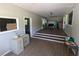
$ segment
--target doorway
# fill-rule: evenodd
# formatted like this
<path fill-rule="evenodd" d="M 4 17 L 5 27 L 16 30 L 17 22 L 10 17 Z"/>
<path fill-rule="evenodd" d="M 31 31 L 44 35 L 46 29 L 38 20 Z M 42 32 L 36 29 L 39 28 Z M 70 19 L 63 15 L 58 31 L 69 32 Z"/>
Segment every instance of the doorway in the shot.
<path fill-rule="evenodd" d="M 25 18 L 25 34 L 29 34 L 30 36 L 30 18 Z"/>

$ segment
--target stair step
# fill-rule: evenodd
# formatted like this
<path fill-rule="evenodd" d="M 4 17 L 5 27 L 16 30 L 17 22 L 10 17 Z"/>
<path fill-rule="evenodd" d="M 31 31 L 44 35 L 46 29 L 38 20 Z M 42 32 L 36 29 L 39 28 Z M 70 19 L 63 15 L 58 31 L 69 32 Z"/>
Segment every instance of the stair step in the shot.
<path fill-rule="evenodd" d="M 57 35 L 51 34 L 39 33 L 34 34 L 37 35 L 44 35 L 53 36 L 62 37 L 66 37 L 68 36 Z"/>
<path fill-rule="evenodd" d="M 57 40 L 53 39 L 44 38 L 40 37 L 31 37 L 33 38 L 45 40 L 50 41 L 61 43 L 64 43 L 64 41 Z"/>
<path fill-rule="evenodd" d="M 65 37 L 61 37 L 55 36 L 44 35 L 38 34 L 33 36 L 45 37 L 55 38 L 55 37 L 59 39 L 61 38 L 61 40 L 65 39 Z"/>
<path fill-rule="evenodd" d="M 64 40 L 66 40 L 64 38 L 60 38 L 54 37 L 43 36 L 39 36 L 35 35 L 35 37 L 40 37 L 52 39 Z"/>
<path fill-rule="evenodd" d="M 42 38 L 54 40 L 65 41 L 65 39 L 53 37 L 49 37 L 41 36 L 33 36 L 35 37 Z"/>
<path fill-rule="evenodd" d="M 62 43 L 64 43 L 65 39 L 67 36 L 57 35 L 52 34 L 40 33 L 36 33 L 33 37 L 33 38 L 45 40 L 57 42 Z"/>

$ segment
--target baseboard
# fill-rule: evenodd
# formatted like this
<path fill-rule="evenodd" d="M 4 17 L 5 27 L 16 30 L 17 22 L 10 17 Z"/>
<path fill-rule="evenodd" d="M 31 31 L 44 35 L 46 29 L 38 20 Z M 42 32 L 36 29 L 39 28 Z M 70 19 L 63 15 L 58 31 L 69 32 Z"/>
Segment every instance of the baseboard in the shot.
<path fill-rule="evenodd" d="M 6 51 L 4 54 L 0 55 L 2 56 L 6 56 L 5 55 L 11 52 L 11 50 Z"/>

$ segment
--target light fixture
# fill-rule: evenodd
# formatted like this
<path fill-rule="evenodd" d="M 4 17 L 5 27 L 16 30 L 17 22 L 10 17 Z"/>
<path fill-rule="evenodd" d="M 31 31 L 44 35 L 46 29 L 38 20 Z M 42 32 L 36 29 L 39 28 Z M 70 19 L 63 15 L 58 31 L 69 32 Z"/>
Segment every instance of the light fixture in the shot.
<path fill-rule="evenodd" d="M 49 16 L 50 17 L 54 16 L 52 11 L 51 13 L 50 11 Z"/>
<path fill-rule="evenodd" d="M 50 12 L 50 16 L 54 15 L 52 14 L 54 13 Z"/>

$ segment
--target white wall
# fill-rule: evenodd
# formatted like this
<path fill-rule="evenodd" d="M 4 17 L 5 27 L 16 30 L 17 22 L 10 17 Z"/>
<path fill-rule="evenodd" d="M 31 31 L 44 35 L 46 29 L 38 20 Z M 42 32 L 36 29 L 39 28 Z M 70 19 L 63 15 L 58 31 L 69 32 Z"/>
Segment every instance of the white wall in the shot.
<path fill-rule="evenodd" d="M 58 16 L 54 16 L 52 17 L 51 17 L 47 20 L 50 21 L 62 21 L 62 17 Z"/>
<path fill-rule="evenodd" d="M 79 4 L 77 4 L 73 10 L 73 16 L 72 29 L 72 35 L 75 39 L 79 47 Z"/>
<path fill-rule="evenodd" d="M 35 14 L 29 12 L 21 8 L 15 6 L 11 4 L 0 4 L 0 16 L 14 17 L 17 17 L 19 20 L 19 28 L 21 29 L 18 30 L 19 34 L 24 34 L 25 32 L 25 26 L 24 17 L 30 17 L 32 20 L 32 34 L 34 34 L 37 30 L 37 29 L 41 28 L 41 22 L 42 24 L 41 20 L 41 17 Z M 0 48 L 2 48 L 5 52 L 9 50 L 10 50 L 10 40 L 16 35 L 15 32 L 7 32 L 9 33 L 1 34 L 0 35 Z"/>
<path fill-rule="evenodd" d="M 68 36 L 71 36 L 72 30 L 72 26 L 68 24 L 68 17 L 70 16 L 66 15 L 63 17 L 63 28 L 65 32 Z"/>
<path fill-rule="evenodd" d="M 66 31 L 66 33 L 68 33 L 68 35 L 70 35 L 75 38 L 75 40 L 79 47 L 79 4 L 78 4 L 72 9 L 73 10 L 73 19 L 72 19 L 72 26 L 69 26 L 67 22 L 68 19 L 66 19 L 66 17 L 64 16 L 64 19 L 66 23 L 66 25 L 65 25 L 65 31 Z M 68 17 L 67 18 L 68 18 Z M 65 19 L 66 19 L 66 20 Z"/>

